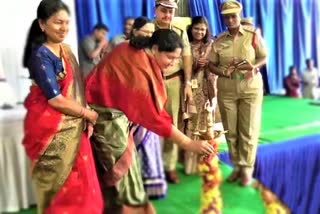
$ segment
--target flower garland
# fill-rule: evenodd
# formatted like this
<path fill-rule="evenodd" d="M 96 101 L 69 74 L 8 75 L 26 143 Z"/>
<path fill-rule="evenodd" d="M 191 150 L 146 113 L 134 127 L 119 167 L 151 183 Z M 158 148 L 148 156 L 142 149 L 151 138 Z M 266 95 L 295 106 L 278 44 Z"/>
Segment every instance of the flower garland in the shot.
<path fill-rule="evenodd" d="M 219 145 L 215 138 L 219 137 L 220 133 L 214 131 L 213 126 L 214 122 L 213 118 L 212 113 L 216 106 L 216 99 L 217 98 L 213 99 L 211 105 L 208 100 L 205 106 L 206 111 L 207 115 L 207 130 L 200 132 L 200 138 L 208 141 L 214 147 L 215 153 L 211 155 L 206 157 L 202 157 L 198 164 L 198 171 L 202 177 L 203 183 L 202 187 L 201 210 L 201 214 L 221 214 L 223 205 L 222 200 L 220 189 L 220 185 L 222 182 L 222 175 L 221 171 L 219 167 L 218 148 Z"/>

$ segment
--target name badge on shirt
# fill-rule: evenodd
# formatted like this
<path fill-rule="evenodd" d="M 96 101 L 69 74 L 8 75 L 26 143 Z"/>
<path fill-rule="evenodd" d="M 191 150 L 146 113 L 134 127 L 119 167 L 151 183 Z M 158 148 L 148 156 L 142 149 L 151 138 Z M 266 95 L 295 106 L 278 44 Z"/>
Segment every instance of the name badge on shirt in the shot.
<path fill-rule="evenodd" d="M 191 82 L 191 88 L 193 89 L 197 89 L 198 88 L 198 84 L 197 79 L 192 79 Z"/>

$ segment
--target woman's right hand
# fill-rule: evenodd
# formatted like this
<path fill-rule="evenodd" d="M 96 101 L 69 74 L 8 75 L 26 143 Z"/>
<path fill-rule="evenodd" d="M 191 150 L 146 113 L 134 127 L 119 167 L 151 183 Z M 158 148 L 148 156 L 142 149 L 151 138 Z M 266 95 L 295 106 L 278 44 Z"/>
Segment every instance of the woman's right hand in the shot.
<path fill-rule="evenodd" d="M 200 58 L 197 62 L 198 66 L 201 68 L 206 66 L 209 62 L 209 60 L 204 58 Z"/>
<path fill-rule="evenodd" d="M 95 125 L 98 118 L 98 116 L 97 112 L 96 112 L 93 110 L 91 110 L 87 109 L 86 112 L 87 110 L 86 115 L 86 119 L 91 123 L 94 125 Z"/>
<path fill-rule="evenodd" d="M 189 151 L 197 153 L 203 155 L 210 155 L 215 152 L 213 146 L 206 141 L 204 140 L 191 140 L 191 142 L 187 144 L 186 143 L 185 149 Z"/>
<path fill-rule="evenodd" d="M 224 71 L 224 75 L 229 76 L 235 71 L 236 67 L 233 65 L 230 66 Z"/>

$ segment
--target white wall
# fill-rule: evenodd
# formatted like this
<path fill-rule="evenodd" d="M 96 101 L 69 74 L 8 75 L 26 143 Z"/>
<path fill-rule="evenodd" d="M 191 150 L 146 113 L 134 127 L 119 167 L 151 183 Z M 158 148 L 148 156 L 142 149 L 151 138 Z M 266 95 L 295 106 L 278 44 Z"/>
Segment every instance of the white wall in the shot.
<path fill-rule="evenodd" d="M 36 13 L 37 7 L 41 0 L 0 0 L 0 15 L 1 13 L 0 24 L 1 28 L 0 35 L 0 62 L 4 70 L 5 76 L 10 84 L 14 87 L 16 93 L 19 101 L 23 101 L 29 90 L 30 81 L 27 79 L 28 75 L 28 71 L 22 67 L 22 58 L 26 37 L 30 26 L 32 22 L 36 17 Z M 68 37 L 65 42 L 70 44 L 76 56 L 77 56 L 77 46 L 76 23 L 76 18 L 74 0 L 63 0 L 69 6 L 71 13 L 70 31 Z M 0 92 L 1 94 L 6 92 Z"/>

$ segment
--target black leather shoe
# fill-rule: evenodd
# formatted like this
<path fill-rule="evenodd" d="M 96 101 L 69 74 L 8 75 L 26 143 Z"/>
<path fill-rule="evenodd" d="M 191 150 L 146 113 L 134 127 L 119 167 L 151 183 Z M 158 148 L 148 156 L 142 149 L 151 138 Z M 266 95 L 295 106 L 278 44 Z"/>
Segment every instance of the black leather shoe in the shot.
<path fill-rule="evenodd" d="M 227 178 L 227 182 L 236 182 L 240 179 L 241 175 L 241 171 L 239 170 L 234 170 L 231 175 Z"/>

